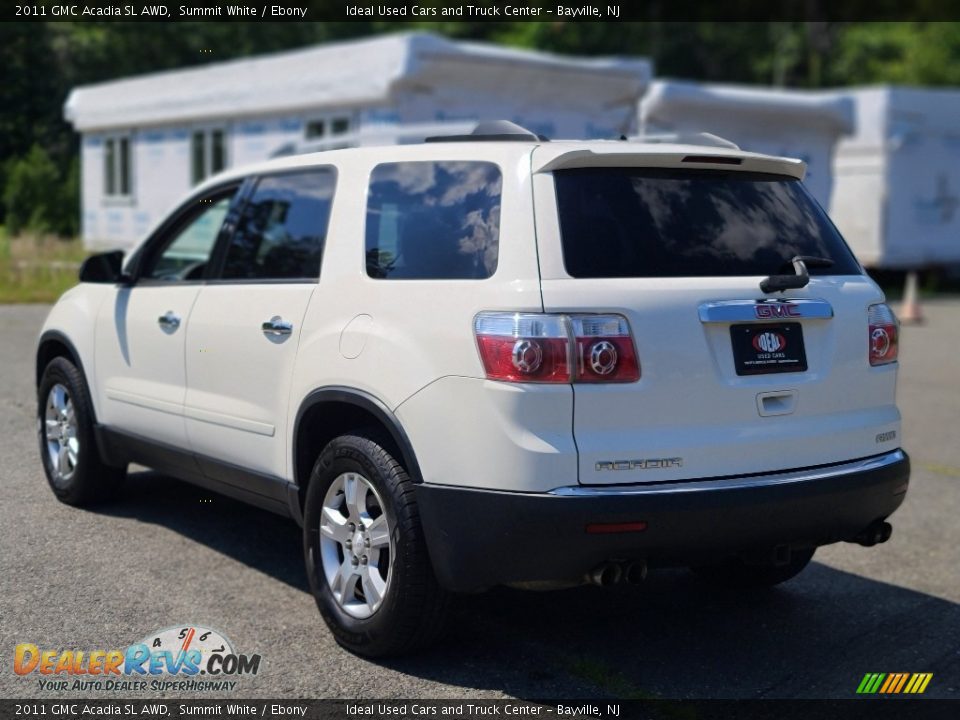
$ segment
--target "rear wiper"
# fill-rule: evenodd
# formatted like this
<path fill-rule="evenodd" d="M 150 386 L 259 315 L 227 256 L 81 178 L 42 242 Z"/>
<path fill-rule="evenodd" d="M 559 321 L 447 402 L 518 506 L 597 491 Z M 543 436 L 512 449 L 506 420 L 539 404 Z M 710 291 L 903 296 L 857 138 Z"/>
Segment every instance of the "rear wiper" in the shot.
<path fill-rule="evenodd" d="M 788 269 L 792 265 L 795 274 L 789 275 L 772 275 L 760 281 L 760 288 L 763 293 L 781 292 L 787 289 L 797 289 L 805 287 L 810 281 L 808 267 L 823 268 L 831 267 L 835 262 L 827 258 L 811 256 L 802 256 L 798 255 L 782 265 L 780 270 Z"/>

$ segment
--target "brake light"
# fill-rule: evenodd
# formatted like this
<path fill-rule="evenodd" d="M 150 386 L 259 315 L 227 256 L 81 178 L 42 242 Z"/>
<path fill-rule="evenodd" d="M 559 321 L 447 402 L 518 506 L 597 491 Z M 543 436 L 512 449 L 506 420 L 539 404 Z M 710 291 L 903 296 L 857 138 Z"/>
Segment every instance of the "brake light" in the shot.
<path fill-rule="evenodd" d="M 529 313 L 480 313 L 475 320 L 475 331 L 479 352 L 488 379 L 511 382 L 567 383 L 574 382 L 632 382 L 639 379 L 639 368 L 632 338 L 626 319 L 618 315 L 576 315 Z"/>
<path fill-rule="evenodd" d="M 868 324 L 869 328 L 868 343 L 869 362 L 871 366 L 878 366 L 888 364 L 896 361 L 898 357 L 899 333 L 899 324 L 891 309 L 885 304 L 875 304 L 868 307 Z"/>

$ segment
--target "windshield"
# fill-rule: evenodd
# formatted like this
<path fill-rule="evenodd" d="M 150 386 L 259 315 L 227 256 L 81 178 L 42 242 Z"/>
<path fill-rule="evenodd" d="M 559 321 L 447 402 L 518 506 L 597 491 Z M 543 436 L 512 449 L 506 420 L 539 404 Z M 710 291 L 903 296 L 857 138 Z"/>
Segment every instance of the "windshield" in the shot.
<path fill-rule="evenodd" d="M 861 268 L 829 219 L 799 180 L 782 176 L 736 171 L 597 167 L 554 171 L 565 266 L 571 276 L 581 278 L 724 276 L 759 276 L 794 272 L 788 262 L 796 255 L 823 257 L 834 262 L 830 268 L 809 268 L 811 275 L 861 275 Z"/>

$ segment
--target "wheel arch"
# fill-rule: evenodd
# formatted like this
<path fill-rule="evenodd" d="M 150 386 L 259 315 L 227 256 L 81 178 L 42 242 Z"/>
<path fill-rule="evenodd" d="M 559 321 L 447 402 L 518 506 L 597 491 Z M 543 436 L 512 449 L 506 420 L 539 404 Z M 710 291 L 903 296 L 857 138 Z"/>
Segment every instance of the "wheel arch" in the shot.
<path fill-rule="evenodd" d="M 87 384 L 91 409 L 95 420 L 96 416 L 92 390 L 90 392 L 90 379 L 85 370 L 80 355 L 72 341 L 63 333 L 57 330 L 47 330 L 41 336 L 39 340 L 36 353 L 35 386 L 39 388 L 43 373 L 48 364 L 57 357 L 63 357 L 69 360 L 79 371 Z"/>
<path fill-rule="evenodd" d="M 297 488 L 301 507 L 311 471 L 317 455 L 329 441 L 346 432 L 372 426 L 385 430 L 385 439 L 392 445 L 388 449 L 395 453 L 404 466 L 413 483 L 422 483 L 422 477 L 419 464 L 409 439 L 400 422 L 386 404 L 372 394 L 358 389 L 341 386 L 331 386 L 314 390 L 303 399 L 296 415 L 292 445 L 293 475 L 294 484 Z"/>

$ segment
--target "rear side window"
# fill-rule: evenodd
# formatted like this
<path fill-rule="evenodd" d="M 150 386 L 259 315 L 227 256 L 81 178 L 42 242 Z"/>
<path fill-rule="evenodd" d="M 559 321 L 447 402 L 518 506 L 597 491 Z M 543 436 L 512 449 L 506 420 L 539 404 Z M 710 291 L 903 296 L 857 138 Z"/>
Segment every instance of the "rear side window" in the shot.
<path fill-rule="evenodd" d="M 245 204 L 227 250 L 222 275 L 224 279 L 274 280 L 318 280 L 336 178 L 333 168 L 314 168 L 310 170 L 261 178 Z"/>
<path fill-rule="evenodd" d="M 793 272 L 788 261 L 798 255 L 823 257 L 833 261 L 832 268 L 809 268 L 812 275 L 861 273 L 860 267 L 835 228 L 799 180 L 776 175 L 727 171 L 701 171 L 637 168 L 579 168 L 554 172 L 565 267 L 570 276 L 581 278 L 727 276 L 754 276 Z"/>
<path fill-rule="evenodd" d="M 404 279 L 482 279 L 490 277 L 497 268 L 499 240 L 500 204 L 502 181 L 499 167 L 489 162 L 404 162 L 377 165 L 371 176 L 366 217 L 366 259 L 368 276 L 375 278 Z"/>

